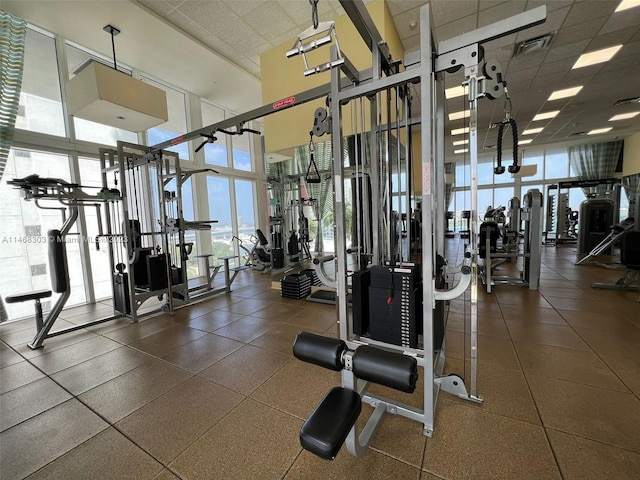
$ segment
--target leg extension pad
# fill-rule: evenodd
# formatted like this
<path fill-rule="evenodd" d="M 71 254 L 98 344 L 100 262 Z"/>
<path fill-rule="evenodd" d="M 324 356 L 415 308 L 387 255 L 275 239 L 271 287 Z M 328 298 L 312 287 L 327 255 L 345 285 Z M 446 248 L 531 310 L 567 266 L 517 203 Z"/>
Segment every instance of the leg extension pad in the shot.
<path fill-rule="evenodd" d="M 300 441 L 303 448 L 326 460 L 334 459 L 360 414 L 362 405 L 360 396 L 352 390 L 341 387 L 335 387 L 329 392 L 304 423 L 300 432 Z"/>

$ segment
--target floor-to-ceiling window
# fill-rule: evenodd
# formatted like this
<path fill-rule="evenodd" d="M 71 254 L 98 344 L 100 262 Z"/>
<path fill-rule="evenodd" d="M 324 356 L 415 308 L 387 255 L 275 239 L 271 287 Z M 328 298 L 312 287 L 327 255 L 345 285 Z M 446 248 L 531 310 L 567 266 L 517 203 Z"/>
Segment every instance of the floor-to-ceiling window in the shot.
<path fill-rule="evenodd" d="M 221 106 L 199 98 L 159 79 L 150 77 L 130 66 L 118 64 L 118 70 L 162 89 L 167 93 L 169 121 L 140 134 L 70 116 L 65 120 L 63 105 L 65 84 L 59 79 L 72 78 L 90 61 L 98 61 L 111 66 L 111 60 L 76 44 L 30 25 L 26 39 L 24 77 L 13 148 L 0 185 L 0 219 L 4 226 L 0 240 L 4 242 L 0 257 L 7 269 L 0 282 L 2 296 L 50 288 L 46 251 L 46 231 L 62 226 L 62 210 L 40 210 L 33 201 L 25 202 L 17 190 L 7 184 L 7 180 L 36 173 L 43 177 L 54 177 L 83 184 L 88 194 L 96 194 L 102 184 L 98 155 L 98 148 L 115 146 L 118 140 L 152 145 L 233 116 Z M 184 238 L 195 247 L 188 262 L 189 277 L 200 275 L 196 254 L 213 252 L 216 257 L 239 254 L 234 235 L 249 242 L 258 225 L 257 183 L 262 159 L 254 133 L 231 137 L 218 132 L 219 141 L 206 145 L 203 152 L 194 155 L 193 150 L 198 144 L 183 143 L 167 149 L 178 153 L 183 173 L 209 166 L 220 167 L 220 174 L 194 174 L 182 186 L 184 220 L 219 220 L 212 227 L 210 236 L 187 230 Z M 98 210 L 92 206 L 81 209 L 79 220 L 67 238 L 68 259 L 71 275 L 71 295 L 67 306 L 89 301 L 91 291 L 95 300 L 112 296 L 111 277 L 113 271 L 105 241 L 96 249 L 95 238 L 98 233 Z M 6 305 L 10 320 L 33 315 L 33 304 L 28 303 Z M 157 198 L 156 184 L 137 193 Z M 262 126 L 252 121 L 244 126 L 259 130 Z M 186 106 L 199 104 L 203 107 L 192 112 Z M 164 187 L 169 190 L 177 188 L 174 180 Z M 55 301 L 55 297 L 44 303 L 46 308 Z M 62 139 L 52 140 L 51 135 Z"/>

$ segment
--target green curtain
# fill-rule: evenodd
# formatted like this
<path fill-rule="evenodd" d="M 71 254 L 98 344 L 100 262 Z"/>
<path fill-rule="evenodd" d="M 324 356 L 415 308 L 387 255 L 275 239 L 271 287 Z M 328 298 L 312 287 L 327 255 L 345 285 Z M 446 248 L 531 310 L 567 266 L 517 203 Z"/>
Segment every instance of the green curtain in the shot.
<path fill-rule="evenodd" d="M 27 24 L 24 20 L 14 16 L 0 9 L 0 179 L 2 179 L 12 141 L 16 118 L 18 111 L 23 72 L 25 41 Z"/>
<path fill-rule="evenodd" d="M 615 141 L 606 143 L 581 145 L 569 147 L 569 157 L 571 166 L 577 174 L 579 180 L 594 180 L 611 178 L 615 175 L 615 171 L 623 145 L 623 141 Z M 583 191 L 585 195 L 594 193 L 599 196 L 603 195 L 606 190 L 606 184 L 594 187 L 584 187 Z"/>

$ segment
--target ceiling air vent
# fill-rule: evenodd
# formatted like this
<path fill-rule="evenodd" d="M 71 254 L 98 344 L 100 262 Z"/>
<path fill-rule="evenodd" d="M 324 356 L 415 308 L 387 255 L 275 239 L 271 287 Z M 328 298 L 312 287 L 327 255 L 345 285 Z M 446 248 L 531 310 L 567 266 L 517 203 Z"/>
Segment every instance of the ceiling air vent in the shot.
<path fill-rule="evenodd" d="M 569 135 L 569 137 L 582 136 L 586 135 L 586 132 L 584 131 L 580 131 L 582 132 L 574 132 Z"/>
<path fill-rule="evenodd" d="M 640 96 L 638 97 L 633 97 L 619 100 L 614 103 L 613 106 L 617 106 L 631 104 L 640 103 Z"/>
<path fill-rule="evenodd" d="M 515 45 L 514 51 L 513 58 L 517 58 L 521 56 L 537 52 L 548 49 L 554 37 L 557 32 L 551 32 L 545 35 L 523 41 Z"/>

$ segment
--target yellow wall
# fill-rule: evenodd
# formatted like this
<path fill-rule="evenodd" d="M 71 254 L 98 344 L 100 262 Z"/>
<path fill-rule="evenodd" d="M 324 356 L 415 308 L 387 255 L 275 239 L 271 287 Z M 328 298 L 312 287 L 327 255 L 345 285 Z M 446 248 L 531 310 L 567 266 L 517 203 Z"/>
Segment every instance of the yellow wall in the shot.
<path fill-rule="evenodd" d="M 626 176 L 640 173 L 640 132 L 624 139 L 624 153 L 623 176 Z"/>
<path fill-rule="evenodd" d="M 296 38 L 291 39 L 261 55 L 262 87 L 263 104 L 268 104 L 330 82 L 331 73 L 329 71 L 307 77 L 303 75 L 305 65 L 301 56 L 286 58 L 285 52 L 294 46 Z M 308 144 L 310 131 L 313 125 L 314 113 L 317 108 L 326 106 L 324 98 L 280 112 L 272 114 L 264 118 L 266 152 L 282 152 L 296 146 Z M 363 70 L 371 67 L 371 53 L 346 14 L 335 20 L 337 34 L 341 49 L 358 70 Z M 403 48 L 388 9 L 384 0 L 379 0 L 366 6 L 381 35 L 387 42 L 394 59 L 402 58 Z M 329 61 L 329 47 L 325 46 L 311 52 L 308 56 L 310 67 Z M 343 133 L 348 134 L 352 132 L 351 106 L 343 108 Z M 368 101 L 364 100 L 366 124 L 364 128 L 369 129 Z M 355 108 L 360 108 L 357 102 Z M 358 125 L 358 131 L 363 129 Z M 326 135 L 321 140 L 327 139 Z"/>

